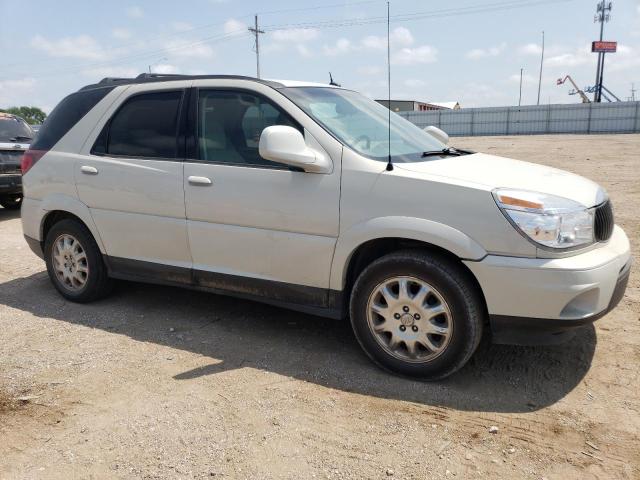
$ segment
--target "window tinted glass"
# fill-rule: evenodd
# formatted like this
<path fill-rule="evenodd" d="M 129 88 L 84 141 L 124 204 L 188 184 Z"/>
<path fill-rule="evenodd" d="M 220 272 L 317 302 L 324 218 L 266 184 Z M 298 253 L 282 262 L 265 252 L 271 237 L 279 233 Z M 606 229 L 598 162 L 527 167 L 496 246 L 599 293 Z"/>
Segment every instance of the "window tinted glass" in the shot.
<path fill-rule="evenodd" d="M 39 130 L 35 141 L 31 144 L 31 148 L 35 150 L 49 150 L 79 121 L 101 100 L 115 87 L 108 87 L 106 88 L 99 88 L 77 92 L 68 96 L 60 102 L 48 116 Z"/>
<path fill-rule="evenodd" d="M 259 154 L 258 149 L 260 135 L 266 127 L 274 125 L 283 125 L 295 127 L 302 132 L 302 128 L 286 113 L 265 98 L 252 94 L 242 92 L 205 90 L 199 92 L 198 107 L 198 132 L 199 158 L 206 161 L 245 165 L 274 167 L 283 165 L 263 159 Z"/>
<path fill-rule="evenodd" d="M 182 91 L 172 91 L 170 92 L 158 92 L 138 95 L 131 98 L 120 108 L 110 122 L 106 153 L 131 157 L 171 158 L 176 158 L 177 148 L 177 131 L 179 111 L 182 95 Z"/>
<path fill-rule="evenodd" d="M 0 142 L 13 142 L 28 143 L 34 136 L 34 132 L 25 121 L 18 117 L 6 115 L 0 113 Z"/>

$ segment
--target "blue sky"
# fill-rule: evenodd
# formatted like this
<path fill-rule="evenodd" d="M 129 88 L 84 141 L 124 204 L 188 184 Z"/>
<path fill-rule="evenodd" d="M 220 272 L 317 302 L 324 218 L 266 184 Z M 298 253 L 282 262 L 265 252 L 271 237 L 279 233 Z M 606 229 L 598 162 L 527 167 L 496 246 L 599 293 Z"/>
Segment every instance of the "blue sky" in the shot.
<path fill-rule="evenodd" d="M 291 79 L 327 82 L 329 70 L 340 84 L 377 98 L 386 96 L 386 6 L 385 1 L 291 0 L 254 1 L 226 0 L 157 1 L 135 0 L 88 1 L 0 0 L 0 51 L 2 55 L 0 74 L 0 108 L 15 105 L 37 105 L 49 111 L 62 97 L 84 85 L 108 76 L 132 76 L 149 69 L 162 73 L 255 75 L 254 41 L 246 30 L 256 12 L 266 33 L 260 37 L 262 78 Z M 524 68 L 523 105 L 536 103 L 541 34 L 545 30 L 546 44 L 541 103 L 578 103 L 578 96 L 568 96 L 569 85 L 556 86 L 556 79 L 570 73 L 580 86 L 594 84 L 596 56 L 590 52 L 590 42 L 598 37 L 598 25 L 593 22 L 596 0 L 575 0 L 541 3 L 498 0 L 466 0 L 443 2 L 407 0 L 391 0 L 392 30 L 392 97 L 430 101 L 458 101 L 465 107 L 517 104 L 520 67 Z M 619 41 L 618 53 L 608 55 L 604 84 L 625 100 L 629 95 L 632 81 L 640 91 L 640 0 L 615 0 L 610 22 L 605 26 L 605 39 Z M 474 12 L 499 3 L 497 10 Z M 431 16 L 419 15 L 395 16 L 431 12 Z M 520 6 L 506 9 L 505 4 Z"/>

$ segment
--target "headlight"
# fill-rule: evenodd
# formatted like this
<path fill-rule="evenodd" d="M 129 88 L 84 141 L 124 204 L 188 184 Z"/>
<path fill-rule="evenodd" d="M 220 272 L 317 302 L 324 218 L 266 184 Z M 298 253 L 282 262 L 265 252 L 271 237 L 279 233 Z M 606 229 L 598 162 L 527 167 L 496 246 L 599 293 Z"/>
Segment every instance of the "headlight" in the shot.
<path fill-rule="evenodd" d="M 561 197 L 535 192 L 505 189 L 498 189 L 493 192 L 496 202 L 507 219 L 526 236 L 543 247 L 558 249 L 563 249 L 587 245 L 594 242 L 594 211 L 575 201 Z"/>

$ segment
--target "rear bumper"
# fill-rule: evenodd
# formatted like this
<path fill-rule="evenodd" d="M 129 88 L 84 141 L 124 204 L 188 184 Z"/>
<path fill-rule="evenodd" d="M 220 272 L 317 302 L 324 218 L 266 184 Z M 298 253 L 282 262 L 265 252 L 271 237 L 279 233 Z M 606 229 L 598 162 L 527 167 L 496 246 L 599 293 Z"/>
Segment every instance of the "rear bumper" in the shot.
<path fill-rule="evenodd" d="M 19 174 L 0 174 L 0 196 L 9 195 L 22 194 L 22 176 Z"/>
<path fill-rule="evenodd" d="M 465 262 L 480 283 L 487 303 L 494 343 L 530 344 L 555 343 L 563 340 L 575 328 L 593 322 L 607 313 L 617 305 L 624 294 L 628 280 L 631 264 L 630 246 L 625 234 L 617 225 L 611 238 L 607 243 L 585 253 L 563 258 L 551 259 L 534 259 L 494 256 L 490 255 L 479 262 Z"/>

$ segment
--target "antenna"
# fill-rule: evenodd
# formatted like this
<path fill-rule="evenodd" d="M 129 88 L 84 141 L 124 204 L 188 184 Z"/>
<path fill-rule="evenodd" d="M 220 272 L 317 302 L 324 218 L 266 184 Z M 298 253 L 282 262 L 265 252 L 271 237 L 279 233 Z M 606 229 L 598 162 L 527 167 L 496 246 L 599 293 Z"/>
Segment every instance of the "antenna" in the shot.
<path fill-rule="evenodd" d="M 387 61 L 388 79 L 387 77 L 388 83 L 388 160 L 386 168 L 387 171 L 392 171 L 393 167 L 391 153 L 391 78 L 390 55 L 390 4 L 387 0 Z"/>
<path fill-rule="evenodd" d="M 329 72 L 330 81 L 329 85 L 334 86 L 340 87 L 342 86 L 333 80 L 331 72 Z"/>

